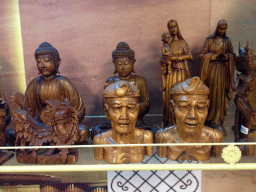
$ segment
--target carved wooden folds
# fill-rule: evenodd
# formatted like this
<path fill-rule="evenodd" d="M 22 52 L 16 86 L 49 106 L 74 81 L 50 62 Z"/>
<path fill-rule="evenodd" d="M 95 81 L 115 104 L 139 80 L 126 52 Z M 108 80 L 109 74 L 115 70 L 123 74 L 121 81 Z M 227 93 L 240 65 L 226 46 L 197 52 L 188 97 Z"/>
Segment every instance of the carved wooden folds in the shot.
<path fill-rule="evenodd" d="M 74 107 L 73 102 L 69 103 L 67 99 L 62 98 L 61 100 L 51 99 L 46 102 L 47 106 L 42 112 L 40 116 L 42 122 L 38 122 L 37 118 L 33 118 L 30 113 L 30 109 L 28 107 L 27 101 L 24 95 L 20 93 L 16 93 L 12 99 L 13 121 L 15 128 L 16 137 L 15 146 L 39 146 L 48 145 L 52 146 L 65 145 L 72 145 L 80 139 L 78 123 L 77 111 Z M 46 150 L 42 150 L 35 148 L 31 149 L 21 149 L 16 151 L 17 161 L 23 163 L 48 164 L 74 164 L 78 159 L 78 151 L 75 149 L 60 148 L 62 149 L 53 148 Z"/>

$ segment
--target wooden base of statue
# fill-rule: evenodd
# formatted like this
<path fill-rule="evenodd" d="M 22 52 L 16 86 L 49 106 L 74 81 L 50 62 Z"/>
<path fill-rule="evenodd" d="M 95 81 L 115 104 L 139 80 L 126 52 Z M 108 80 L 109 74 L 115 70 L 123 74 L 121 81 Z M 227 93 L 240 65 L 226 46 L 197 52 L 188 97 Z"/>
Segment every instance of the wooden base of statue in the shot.
<path fill-rule="evenodd" d="M 242 153 L 242 156 L 254 156 L 255 154 L 255 146 L 253 145 L 241 145 L 237 147 L 241 148 L 240 149 Z M 248 138 L 248 141 L 238 141 L 241 142 L 253 142 L 255 141 L 251 138 Z"/>
<path fill-rule="evenodd" d="M 58 154 L 51 155 L 51 156 L 43 154 L 35 156 L 34 156 L 30 154 L 26 154 L 18 152 L 16 154 L 17 161 L 20 163 L 31 164 L 74 164 L 77 162 L 78 158 L 78 150 L 76 149 L 72 149 L 72 152 L 71 149 L 67 156 L 66 160 L 64 163 L 60 155 Z"/>
<path fill-rule="evenodd" d="M 0 153 L 0 165 L 4 164 L 6 162 L 11 159 L 14 155 L 13 153 L 1 152 Z"/>

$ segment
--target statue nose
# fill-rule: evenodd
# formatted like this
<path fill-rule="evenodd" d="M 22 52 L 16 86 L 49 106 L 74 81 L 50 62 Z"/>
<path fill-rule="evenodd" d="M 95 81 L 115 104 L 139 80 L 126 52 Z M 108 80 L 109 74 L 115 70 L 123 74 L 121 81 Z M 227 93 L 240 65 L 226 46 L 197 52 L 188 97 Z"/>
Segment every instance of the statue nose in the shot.
<path fill-rule="evenodd" d="M 195 111 L 194 107 L 190 107 L 187 117 L 187 118 L 191 119 L 195 119 Z"/>
<path fill-rule="evenodd" d="M 45 67 L 44 61 L 43 63 L 42 61 L 41 67 Z"/>
<path fill-rule="evenodd" d="M 122 107 L 121 114 L 121 116 L 123 119 L 127 119 L 127 108 L 126 107 Z"/>

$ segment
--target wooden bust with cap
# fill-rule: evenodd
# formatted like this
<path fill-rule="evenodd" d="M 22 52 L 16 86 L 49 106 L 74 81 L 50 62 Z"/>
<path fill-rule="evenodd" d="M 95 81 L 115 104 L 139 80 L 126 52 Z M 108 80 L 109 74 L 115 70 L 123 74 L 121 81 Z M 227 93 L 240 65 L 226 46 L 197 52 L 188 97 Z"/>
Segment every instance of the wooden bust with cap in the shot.
<path fill-rule="evenodd" d="M 156 134 L 156 143 L 217 143 L 222 142 L 223 137 L 221 132 L 217 130 L 208 127 L 204 125 L 206 117 L 207 117 L 209 104 L 210 100 L 208 99 L 209 91 L 208 87 L 201 81 L 199 77 L 196 77 L 186 80 L 175 85 L 171 90 L 171 103 L 176 121 L 176 125 L 160 130 Z M 157 147 L 157 152 L 158 156 L 163 158 L 166 157 L 172 160 L 191 160 L 204 161 L 210 159 L 210 157 L 218 157 L 220 153 L 221 146 L 214 146 L 209 145 L 205 146 L 161 146 Z"/>
<path fill-rule="evenodd" d="M 139 108 L 138 99 L 140 95 L 139 91 L 133 82 L 119 81 L 113 84 L 112 84 L 105 88 L 103 98 L 105 113 L 107 117 L 111 122 L 112 129 L 104 133 L 100 133 L 94 137 L 93 142 L 95 145 L 108 144 L 136 144 L 153 143 L 153 135 L 150 131 L 141 129 L 135 128 L 137 117 L 139 113 Z M 130 163 L 135 163 L 143 160 L 146 155 L 153 155 L 153 146 L 136 146 L 134 147 L 96 147 L 94 153 L 96 160 L 101 160 L 105 159 L 109 163 L 113 164 Z"/>

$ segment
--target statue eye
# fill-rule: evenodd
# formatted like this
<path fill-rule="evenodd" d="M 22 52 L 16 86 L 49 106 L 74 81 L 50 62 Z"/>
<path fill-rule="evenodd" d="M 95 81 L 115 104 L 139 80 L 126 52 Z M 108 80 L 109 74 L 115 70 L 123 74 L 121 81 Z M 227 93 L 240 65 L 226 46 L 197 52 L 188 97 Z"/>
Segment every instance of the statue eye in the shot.
<path fill-rule="evenodd" d="M 189 107 L 188 105 L 183 105 L 185 106 L 180 106 L 178 107 L 180 111 L 187 111 Z"/>
<path fill-rule="evenodd" d="M 204 112 L 206 109 L 206 107 L 202 106 L 197 106 L 197 110 L 200 112 Z"/>
<path fill-rule="evenodd" d="M 127 109 L 132 112 L 135 112 L 136 110 L 136 106 L 135 106 L 131 105 L 133 106 L 128 106 Z"/>
<path fill-rule="evenodd" d="M 112 108 L 114 112 L 122 111 L 121 110 L 121 106 L 113 106 Z"/>

